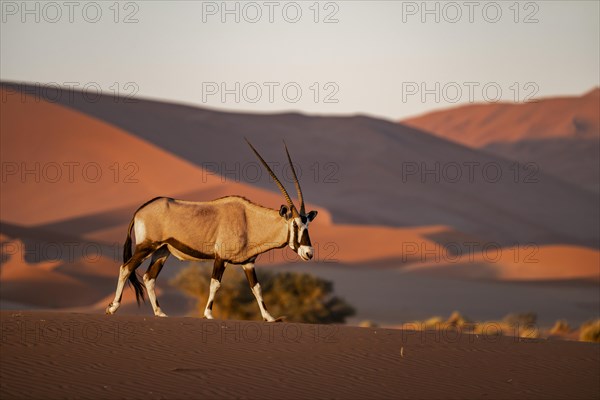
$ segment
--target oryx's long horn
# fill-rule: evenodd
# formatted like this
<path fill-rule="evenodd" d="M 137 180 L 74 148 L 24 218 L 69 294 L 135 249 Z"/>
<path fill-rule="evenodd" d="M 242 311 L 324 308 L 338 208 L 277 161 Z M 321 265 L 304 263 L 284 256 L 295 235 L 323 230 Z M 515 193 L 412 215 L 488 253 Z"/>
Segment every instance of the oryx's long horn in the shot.
<path fill-rule="evenodd" d="M 275 174 L 265 161 L 254 147 L 247 138 L 244 138 L 250 147 L 266 169 L 275 182 L 282 193 L 285 197 L 288 204 L 292 212 L 297 211 L 288 193 L 285 188 L 276 176 Z"/>
<path fill-rule="evenodd" d="M 284 145 L 286 152 L 289 164 L 291 168 L 293 174 L 294 182 L 297 192 L 298 198 L 298 200 L 300 204 L 300 213 L 301 215 L 305 215 L 305 207 L 302 193 L 298 178 L 294 167 L 285 141 L 284 140 Z"/>

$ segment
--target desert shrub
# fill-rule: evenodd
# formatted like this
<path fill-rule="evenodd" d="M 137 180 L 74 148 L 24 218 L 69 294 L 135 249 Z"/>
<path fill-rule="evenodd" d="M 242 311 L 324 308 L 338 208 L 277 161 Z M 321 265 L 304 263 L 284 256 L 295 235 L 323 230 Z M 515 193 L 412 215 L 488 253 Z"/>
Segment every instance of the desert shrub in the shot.
<path fill-rule="evenodd" d="M 532 339 L 540 337 L 540 332 L 537 324 L 537 314 L 533 312 L 528 312 L 524 313 L 512 313 L 505 316 L 500 323 L 506 326 L 506 330 L 511 332 L 510 335 Z"/>
<path fill-rule="evenodd" d="M 422 323 L 425 329 L 439 328 L 443 323 L 444 321 L 442 317 L 438 316 L 434 316 L 432 317 L 431 317 L 426 320 L 422 321 Z"/>
<path fill-rule="evenodd" d="M 550 330 L 550 334 L 553 335 L 558 335 L 571 333 L 572 329 L 566 320 L 562 319 L 563 320 L 557 320 L 554 325 Z"/>
<path fill-rule="evenodd" d="M 473 333 L 481 335 L 490 336 L 498 336 L 511 335 L 511 330 L 504 323 L 496 321 L 484 321 L 475 323 L 473 327 Z"/>
<path fill-rule="evenodd" d="M 580 330 L 580 340 L 583 341 L 596 342 L 600 342 L 600 319 L 595 319 L 597 320 L 592 320 L 585 323 L 581 325 Z"/>
<path fill-rule="evenodd" d="M 532 312 L 525 313 L 512 313 L 505 316 L 502 321 L 509 326 L 513 327 L 518 326 L 528 326 L 535 325 L 537 321 L 537 314 Z"/>
<path fill-rule="evenodd" d="M 333 295 L 333 286 L 332 282 L 307 274 L 285 272 L 281 273 L 275 273 L 257 270 L 257 275 L 262 288 L 264 302 L 267 306 L 269 311 L 274 317 L 285 316 L 287 321 L 311 323 L 344 323 L 346 318 L 355 314 L 354 308 L 340 298 Z M 222 285 L 215 297 L 213 308 L 213 314 L 216 318 L 227 319 L 261 319 L 260 311 L 241 267 L 235 266 L 227 266 L 222 281 Z M 171 284 L 196 300 L 196 314 L 203 315 L 206 302 L 208 297 L 212 266 L 207 263 L 196 263 L 184 269 L 172 280 Z"/>
<path fill-rule="evenodd" d="M 454 326 L 463 327 L 471 322 L 470 320 L 459 312 L 458 311 L 454 311 L 450 316 L 446 322 L 448 324 Z"/>

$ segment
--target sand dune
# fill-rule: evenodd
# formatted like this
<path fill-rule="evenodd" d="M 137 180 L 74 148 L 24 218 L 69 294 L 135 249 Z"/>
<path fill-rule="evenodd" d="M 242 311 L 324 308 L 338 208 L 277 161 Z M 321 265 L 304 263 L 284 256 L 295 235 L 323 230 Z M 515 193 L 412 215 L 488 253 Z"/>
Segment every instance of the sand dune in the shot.
<path fill-rule="evenodd" d="M 235 182 L 223 188 L 221 178 L 168 153 L 113 126 L 57 104 L 31 98 L 8 96 L 3 105 L 1 157 L 6 180 L 3 184 L 1 203 L 2 220 L 23 225 L 50 225 L 58 221 L 80 217 L 87 223 L 85 216 L 125 207 L 130 214 L 142 203 L 156 196 L 174 196 L 194 191 L 200 200 L 208 200 L 230 194 L 243 195 L 269 206 L 277 207 L 283 202 L 280 195 Z"/>
<path fill-rule="evenodd" d="M 402 123 L 434 134 L 470 147 L 479 148 L 500 156 L 518 161 L 524 164 L 535 163 L 534 168 L 596 193 L 600 193 L 600 89 L 597 88 L 579 97 L 571 97 L 543 99 L 535 103 L 517 104 L 480 104 L 464 106 L 433 112 L 417 117 L 403 120 Z"/>
<path fill-rule="evenodd" d="M 88 304 L 99 296 L 101 292 L 97 285 L 90 285 L 89 282 L 84 282 L 60 270 L 61 261 L 56 261 L 33 263 L 28 263 L 25 259 L 24 252 L 12 256 L 2 263 L 2 267 L 0 275 L 0 282 L 2 289 L 2 299 L 23 304 L 48 308 L 57 308 Z M 8 243 L 24 250 L 23 244 L 17 241 Z"/>
<path fill-rule="evenodd" d="M 302 324 L 272 324 L 244 321 L 210 321 L 192 318 L 155 318 L 111 316 L 71 313 L 27 312 L 0 312 L 3 334 L 2 351 L 3 361 L 0 365 L 0 395 L 4 398 L 197 398 L 389 398 L 402 399 L 465 398 L 574 399 L 595 398 L 599 391 L 600 355 L 597 344 L 552 341 L 530 341 L 516 338 L 448 333 L 444 335 L 411 331 Z"/>
<path fill-rule="evenodd" d="M 63 101 L 65 105 L 128 131 L 199 166 L 216 171 L 235 183 L 244 181 L 271 191 L 276 190 L 265 174 L 259 179 L 251 172 L 257 162 L 243 140 L 244 136 L 250 137 L 269 161 L 280 163 L 275 166 L 276 172 L 283 173 L 284 158 L 281 139 L 286 140 L 302 173 L 302 183 L 307 199 L 329 210 L 337 223 L 393 226 L 398 227 L 444 225 L 464 233 L 509 245 L 516 241 L 521 243 L 558 244 L 564 243 L 598 247 L 600 234 L 596 221 L 600 218 L 596 195 L 539 171 L 536 184 L 527 184 L 513 176 L 513 162 L 502 158 L 454 144 L 423 132 L 402 125 L 367 117 L 313 117 L 297 114 L 260 115 L 218 112 L 199 108 L 142 100 L 131 103 L 114 102 L 112 97 L 103 97 L 93 104 L 75 92 L 72 101 Z M 444 174 L 458 165 L 460 178 L 455 180 Z M 493 180 L 482 169 L 489 164 L 493 167 Z M 471 180 L 467 165 L 479 166 Z M 15 88 L 5 83 L 5 88 Z"/>
<path fill-rule="evenodd" d="M 406 271 L 426 272 L 439 276 L 448 276 L 457 278 L 484 279 L 499 281 L 546 281 L 577 280 L 593 282 L 600 282 L 600 252 L 592 249 L 574 246 L 521 246 L 523 247 L 492 248 L 473 254 L 434 262 L 428 260 L 420 264 L 407 267 Z"/>
<path fill-rule="evenodd" d="M 13 175 L 9 175 L 3 184 L 2 199 L 2 220 L 28 225 L 44 223 L 142 202 L 157 195 L 166 195 L 188 190 L 191 185 L 199 185 L 200 177 L 197 168 L 151 146 L 113 126 L 55 104 L 43 101 L 38 102 L 31 98 L 24 100 L 9 96 L 3 106 L 1 155 L 4 163 L 14 164 L 18 171 Z M 22 175 L 26 168 L 35 171 L 28 175 Z M 189 176 L 187 180 L 173 179 L 177 176 Z M 69 169 L 72 164 L 71 176 Z"/>
<path fill-rule="evenodd" d="M 600 87 L 578 97 L 548 98 L 529 103 L 519 104 L 498 103 L 494 104 L 480 104 L 461 106 L 445 110 L 428 113 L 424 115 L 403 120 L 402 123 L 424 130 L 471 147 L 482 147 L 497 142 L 515 142 L 523 140 L 558 138 L 600 139 Z"/>

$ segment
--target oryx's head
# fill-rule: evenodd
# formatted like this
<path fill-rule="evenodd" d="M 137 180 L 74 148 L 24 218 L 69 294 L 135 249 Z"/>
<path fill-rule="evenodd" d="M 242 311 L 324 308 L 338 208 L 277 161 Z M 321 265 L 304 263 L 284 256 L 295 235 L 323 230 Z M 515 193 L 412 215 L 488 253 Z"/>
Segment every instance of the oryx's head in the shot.
<path fill-rule="evenodd" d="M 300 205 L 299 211 L 293 203 L 288 193 L 285 188 L 271 169 L 250 142 L 246 139 L 249 145 L 275 182 L 286 199 L 287 205 L 282 205 L 279 212 L 280 216 L 287 222 L 288 228 L 288 245 L 305 261 L 311 260 L 314 255 L 314 250 L 311 243 L 308 230 L 308 225 L 317 215 L 317 211 L 305 212 L 305 206 L 300 185 L 288 150 L 284 141 L 284 145 L 288 160 L 290 166 L 293 174 L 294 182 L 297 192 Z"/>

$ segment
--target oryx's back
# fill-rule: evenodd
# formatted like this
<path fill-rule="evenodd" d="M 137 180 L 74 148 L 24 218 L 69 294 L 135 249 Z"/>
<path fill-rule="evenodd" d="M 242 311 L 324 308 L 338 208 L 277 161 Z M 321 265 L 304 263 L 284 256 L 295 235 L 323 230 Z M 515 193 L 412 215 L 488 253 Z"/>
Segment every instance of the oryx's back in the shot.
<path fill-rule="evenodd" d="M 248 241 L 248 214 L 252 213 L 251 208 L 256 206 L 242 197 L 231 196 L 207 202 L 195 202 L 179 200 L 164 197 L 155 199 L 140 209 L 136 214 L 134 221 L 134 228 L 136 236 L 136 243 L 140 244 L 144 242 L 159 242 L 166 243 L 173 254 L 180 259 L 212 259 L 219 255 L 219 250 L 227 250 L 229 258 L 238 249 L 244 249 Z"/>

